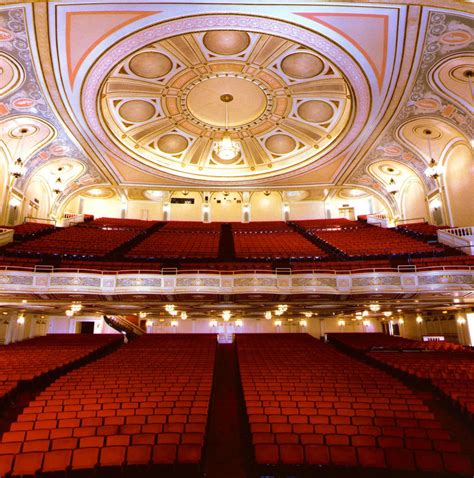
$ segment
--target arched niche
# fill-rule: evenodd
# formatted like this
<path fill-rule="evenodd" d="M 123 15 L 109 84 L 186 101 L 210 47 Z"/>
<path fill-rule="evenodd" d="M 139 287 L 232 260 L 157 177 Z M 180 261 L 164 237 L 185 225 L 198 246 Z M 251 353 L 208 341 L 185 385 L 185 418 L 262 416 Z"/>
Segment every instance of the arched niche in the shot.
<path fill-rule="evenodd" d="M 53 201 L 52 194 L 53 194 L 46 180 L 40 176 L 35 176 L 29 183 L 25 193 L 25 197 L 23 205 L 23 219 L 29 217 L 47 219 L 50 217 L 50 209 Z"/>
<path fill-rule="evenodd" d="M 282 198 L 280 193 L 276 192 L 271 192 L 255 192 L 251 195 L 250 202 L 250 217 L 251 221 L 282 221 Z"/>
<path fill-rule="evenodd" d="M 8 196 L 9 171 L 9 164 L 7 156 L 5 152 L 0 145 L 0 224 L 5 224 L 5 216 L 7 215 L 8 203 Z"/>
<path fill-rule="evenodd" d="M 399 199 L 401 218 L 405 220 L 410 219 L 418 219 L 421 221 L 429 221 L 429 213 L 426 202 L 425 191 L 423 185 L 419 179 L 412 178 L 405 182 L 399 193 Z"/>
<path fill-rule="evenodd" d="M 171 220 L 188 221 L 202 221 L 202 209 L 203 199 L 200 192 L 189 191 L 184 193 L 180 191 L 172 193 L 170 200 L 170 216 Z"/>
<path fill-rule="evenodd" d="M 242 218 L 242 197 L 240 193 L 236 192 L 216 192 L 211 194 L 209 202 L 210 206 L 210 218 L 212 222 L 241 222 Z"/>
<path fill-rule="evenodd" d="M 451 148 L 447 153 L 444 160 L 444 164 L 445 170 L 442 179 L 444 183 L 450 222 L 454 226 L 460 227 L 474 225 L 474 201 L 472 200 L 474 188 L 474 159 L 471 151 L 466 143 L 458 143 Z"/>

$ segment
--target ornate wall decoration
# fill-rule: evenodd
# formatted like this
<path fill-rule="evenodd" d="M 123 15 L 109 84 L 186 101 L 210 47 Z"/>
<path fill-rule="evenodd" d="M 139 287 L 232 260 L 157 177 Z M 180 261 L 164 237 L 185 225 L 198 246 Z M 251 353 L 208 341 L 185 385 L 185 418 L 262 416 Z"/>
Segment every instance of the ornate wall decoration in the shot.
<path fill-rule="evenodd" d="M 420 64 L 417 71 L 417 75 L 409 99 L 392 121 L 381 138 L 350 177 L 349 181 L 354 184 L 367 185 L 380 190 L 384 187 L 367 173 L 370 164 L 381 159 L 394 159 L 409 163 L 426 185 L 428 192 L 437 188 L 435 181 L 425 176 L 424 172 L 428 162 L 417 152 L 408 150 L 398 139 L 397 131 L 401 125 L 409 119 L 418 118 L 427 118 L 428 125 L 438 117 L 465 133 L 468 138 L 474 136 L 472 114 L 459 102 L 453 102 L 452 95 L 439 96 L 437 87 L 430 78 L 430 73 L 432 69 L 450 61 L 451 56 L 455 53 L 461 56 L 463 52 L 472 52 L 474 37 L 474 29 L 469 16 L 458 14 L 426 10 L 427 24 Z M 384 194 L 386 198 L 390 199 L 388 194 Z"/>
<path fill-rule="evenodd" d="M 162 280 L 158 278 L 140 278 L 140 282 L 137 282 L 137 278 L 118 278 L 115 286 L 124 288 L 127 287 L 132 287 L 136 286 L 143 287 L 162 287 Z"/>
<path fill-rule="evenodd" d="M 31 177 L 35 174 L 36 170 L 48 161 L 67 156 L 83 163 L 91 183 L 103 183 L 104 179 L 97 169 L 72 140 L 69 133 L 58 119 L 54 110 L 51 106 L 42 86 L 42 81 L 37 72 L 38 68 L 33 52 L 35 45 L 32 44 L 27 25 L 27 15 L 31 14 L 30 6 L 13 8 L 9 7 L 0 10 L 0 45 L 3 56 L 11 59 L 22 70 L 22 81 L 13 89 L 6 91 L 0 98 L 0 119 L 7 119 L 11 117 L 21 118 L 25 116 L 31 118 L 40 118 L 53 126 L 57 133 L 53 141 L 46 144 L 30 158 L 23 158 L 26 163 L 26 174 L 15 182 L 16 189 L 23 190 Z M 78 188 L 78 183 L 70 184 L 70 190 Z"/>

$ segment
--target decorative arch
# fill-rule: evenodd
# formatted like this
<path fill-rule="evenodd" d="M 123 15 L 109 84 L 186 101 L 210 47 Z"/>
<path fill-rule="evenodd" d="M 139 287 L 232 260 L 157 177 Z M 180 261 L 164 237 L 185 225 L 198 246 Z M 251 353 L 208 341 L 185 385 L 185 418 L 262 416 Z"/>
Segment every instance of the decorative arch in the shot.
<path fill-rule="evenodd" d="M 29 182 L 25 192 L 22 215 L 23 219 L 27 217 L 32 217 L 46 219 L 50 218 L 51 206 L 54 201 L 53 194 L 49 184 L 45 178 L 39 175 L 35 175 Z"/>
<path fill-rule="evenodd" d="M 426 202 L 425 187 L 418 177 L 410 178 L 404 182 L 399 192 L 399 199 L 401 218 L 405 220 L 410 219 L 419 219 L 428 222 L 430 218 Z"/>
<path fill-rule="evenodd" d="M 467 198 L 471 198 L 474 190 L 474 158 L 469 144 L 464 141 L 458 141 L 451 145 L 444 155 L 442 163 L 444 167 L 444 175 L 440 178 L 444 188 L 446 205 L 446 210 L 450 225 L 459 227 L 464 226 L 470 226 L 474 224 L 474 202 Z"/>
<path fill-rule="evenodd" d="M 9 182 L 10 178 L 10 167 L 8 158 L 7 153 L 0 143 L 0 224 L 5 224 L 5 217 L 7 213 L 8 205 Z"/>

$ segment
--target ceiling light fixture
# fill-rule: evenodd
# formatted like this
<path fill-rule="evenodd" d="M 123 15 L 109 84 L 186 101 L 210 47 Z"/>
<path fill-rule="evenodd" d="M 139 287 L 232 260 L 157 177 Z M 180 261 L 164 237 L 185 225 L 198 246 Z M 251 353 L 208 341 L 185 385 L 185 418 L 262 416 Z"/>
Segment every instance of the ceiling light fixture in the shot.
<path fill-rule="evenodd" d="M 395 178 L 391 178 L 388 185 L 387 189 L 390 194 L 394 196 L 398 193 L 398 188 L 394 179 Z"/>
<path fill-rule="evenodd" d="M 240 152 L 240 146 L 238 142 L 232 141 L 230 134 L 228 131 L 228 103 L 234 100 L 232 94 L 224 94 L 220 96 L 220 100 L 224 103 L 225 111 L 225 131 L 221 141 L 215 143 L 213 148 L 215 153 L 221 160 L 228 161 L 235 159 Z"/>
<path fill-rule="evenodd" d="M 272 312 L 270 311 L 265 311 L 265 312 L 264 316 L 266 320 L 271 320 L 272 318 Z"/>
<path fill-rule="evenodd" d="M 24 164 L 20 156 L 21 152 L 21 148 L 20 148 L 22 141 L 24 137 L 28 132 L 28 128 L 20 128 L 19 132 L 21 136 L 20 136 L 19 140 L 15 149 L 16 154 L 20 149 L 20 155 L 15 154 L 14 156 L 17 156 L 17 158 L 12 165 L 11 174 L 15 179 L 17 179 L 24 175 Z"/>
<path fill-rule="evenodd" d="M 429 166 L 425 170 L 425 174 L 426 176 L 435 180 L 439 178 L 443 172 L 443 167 L 438 164 L 435 160 L 432 155 L 431 141 L 430 140 L 433 134 L 432 130 L 428 129 L 424 129 L 423 132 L 427 140 L 428 146 L 428 154 L 430 159 Z"/>
<path fill-rule="evenodd" d="M 64 190 L 64 185 L 60 175 L 59 177 L 59 175 L 63 169 L 64 168 L 58 168 L 58 176 L 55 182 L 54 183 L 53 192 L 55 192 L 57 194 L 61 194 Z"/>
<path fill-rule="evenodd" d="M 473 85 L 474 71 L 472 70 L 467 70 L 462 74 L 467 78 L 469 85 L 471 97 L 471 100 L 474 100 L 474 90 Z"/>
<path fill-rule="evenodd" d="M 222 313 L 222 317 L 225 322 L 229 321 L 231 317 L 231 311 L 229 310 L 224 310 Z"/>

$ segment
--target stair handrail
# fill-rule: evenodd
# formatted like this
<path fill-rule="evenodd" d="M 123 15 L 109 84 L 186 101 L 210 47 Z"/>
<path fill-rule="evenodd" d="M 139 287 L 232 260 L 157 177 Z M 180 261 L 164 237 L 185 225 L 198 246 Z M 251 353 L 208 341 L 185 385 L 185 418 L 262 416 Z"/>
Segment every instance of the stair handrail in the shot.
<path fill-rule="evenodd" d="M 107 323 L 107 319 L 112 322 L 116 321 L 117 325 L 119 325 L 126 329 L 125 332 L 129 332 L 133 335 L 140 336 L 144 334 L 144 331 L 139 327 L 128 320 L 122 316 L 118 315 L 104 315 L 104 319 Z"/>

